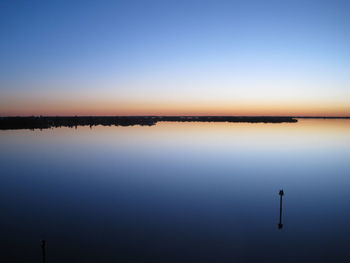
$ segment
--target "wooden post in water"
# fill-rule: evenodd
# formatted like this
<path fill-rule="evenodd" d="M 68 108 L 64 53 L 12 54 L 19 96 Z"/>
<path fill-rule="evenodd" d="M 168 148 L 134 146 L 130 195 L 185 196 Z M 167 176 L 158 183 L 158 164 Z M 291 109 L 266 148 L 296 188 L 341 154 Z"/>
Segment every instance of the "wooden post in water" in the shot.
<path fill-rule="evenodd" d="M 283 189 L 282 188 L 279 192 L 280 200 L 280 214 L 279 218 L 278 229 L 282 229 L 283 228 L 282 217 L 282 211 L 283 205 L 282 205 L 284 193 Z"/>
<path fill-rule="evenodd" d="M 42 257 L 42 263 L 46 263 L 46 248 L 47 244 L 46 240 L 41 240 Z"/>

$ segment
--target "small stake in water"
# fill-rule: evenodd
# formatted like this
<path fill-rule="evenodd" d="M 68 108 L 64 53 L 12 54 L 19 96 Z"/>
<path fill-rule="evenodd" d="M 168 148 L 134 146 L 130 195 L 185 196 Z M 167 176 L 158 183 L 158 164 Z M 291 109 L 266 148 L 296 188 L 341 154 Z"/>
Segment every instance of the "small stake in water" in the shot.
<path fill-rule="evenodd" d="M 41 240 L 42 257 L 42 262 L 45 263 L 46 263 L 46 248 L 47 244 L 46 240 Z"/>
<path fill-rule="evenodd" d="M 280 200 L 280 214 L 278 226 L 278 229 L 282 229 L 283 228 L 282 217 L 282 204 L 284 193 L 283 189 L 282 188 L 279 192 Z"/>

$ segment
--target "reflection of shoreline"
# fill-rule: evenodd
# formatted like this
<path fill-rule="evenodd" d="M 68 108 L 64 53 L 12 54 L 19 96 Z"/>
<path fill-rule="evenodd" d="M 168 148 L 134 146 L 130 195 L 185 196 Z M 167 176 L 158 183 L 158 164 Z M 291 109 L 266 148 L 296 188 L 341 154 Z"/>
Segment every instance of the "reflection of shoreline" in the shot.
<path fill-rule="evenodd" d="M 99 125 L 106 126 L 130 126 L 134 125 L 151 126 L 160 121 L 175 122 L 229 122 L 252 123 L 294 123 L 298 121 L 293 117 L 270 117 L 272 116 L 264 117 L 250 117 L 244 116 L 240 117 L 234 116 L 114 116 L 116 117 L 108 116 L 77 116 L 73 117 L 0 117 L 0 130 L 19 129 L 45 129 L 59 127 L 93 126 Z"/>

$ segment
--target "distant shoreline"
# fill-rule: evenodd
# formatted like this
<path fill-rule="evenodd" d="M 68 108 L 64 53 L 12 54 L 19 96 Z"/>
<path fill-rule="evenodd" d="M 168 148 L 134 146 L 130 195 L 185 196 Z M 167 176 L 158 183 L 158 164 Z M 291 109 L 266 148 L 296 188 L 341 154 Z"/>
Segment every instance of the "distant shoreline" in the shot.
<path fill-rule="evenodd" d="M 55 116 L 35 116 L 31 117 L 0 117 L 0 130 L 32 129 L 45 129 L 61 127 L 94 126 L 100 125 L 105 126 L 131 126 L 135 125 L 146 126 L 152 126 L 159 122 L 220 122 L 243 123 L 296 123 L 300 119 L 350 119 L 350 117 L 323 117 L 301 116 L 219 116 Z"/>

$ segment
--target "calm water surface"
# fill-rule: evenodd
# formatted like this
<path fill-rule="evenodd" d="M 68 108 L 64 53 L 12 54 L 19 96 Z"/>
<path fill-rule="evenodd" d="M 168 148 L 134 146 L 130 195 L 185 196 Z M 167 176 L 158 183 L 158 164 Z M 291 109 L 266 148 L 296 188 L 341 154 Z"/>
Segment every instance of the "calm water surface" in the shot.
<path fill-rule="evenodd" d="M 41 262 L 40 239 L 48 240 L 48 262 L 165 262 L 350 262 L 350 120 L 299 120 L 299 123 L 281 124 L 208 123 L 160 123 L 151 127 L 80 127 L 76 129 L 62 128 L 39 131 L 0 131 L 0 262 Z M 283 200 L 283 228 L 278 230 L 279 214 L 279 199 L 278 192 L 282 187 L 285 193 Z"/>

